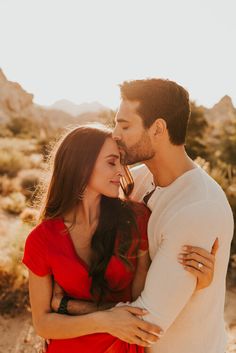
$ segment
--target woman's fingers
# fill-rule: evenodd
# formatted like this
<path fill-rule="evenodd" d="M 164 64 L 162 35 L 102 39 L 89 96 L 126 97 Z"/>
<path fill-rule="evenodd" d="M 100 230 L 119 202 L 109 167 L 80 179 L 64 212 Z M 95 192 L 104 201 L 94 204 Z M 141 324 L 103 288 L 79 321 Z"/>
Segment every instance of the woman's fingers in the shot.
<path fill-rule="evenodd" d="M 212 247 L 212 249 L 211 254 L 214 255 L 215 255 L 219 247 L 219 240 L 217 237 Z"/>
<path fill-rule="evenodd" d="M 210 253 L 206 250 L 198 247 L 187 246 L 186 248 L 188 249 L 184 250 L 183 254 L 194 254 L 194 253 L 202 257 L 202 258 L 207 260 L 214 264 L 215 260 L 215 255 Z"/>
<path fill-rule="evenodd" d="M 139 307 L 124 306 L 128 312 L 129 312 L 135 315 L 142 316 L 148 314 L 148 311 L 145 309 L 137 308 Z"/>
<path fill-rule="evenodd" d="M 158 326 L 151 323 L 145 321 L 139 320 L 139 322 L 137 322 L 138 327 L 143 331 L 144 331 L 153 335 L 156 337 L 158 337 L 162 335 L 163 333 L 162 329 Z"/>
<path fill-rule="evenodd" d="M 208 287 L 211 283 L 213 279 L 214 273 L 213 269 L 211 269 L 203 265 L 203 266 L 199 268 L 199 263 L 195 262 L 192 262 L 190 266 L 189 264 L 184 265 L 184 269 L 189 272 L 193 274 L 197 279 L 197 283 L 196 288 L 197 290 L 202 289 Z"/>
<path fill-rule="evenodd" d="M 142 346 L 146 347 L 150 346 L 150 342 L 156 342 L 160 336 L 162 332 L 160 328 L 156 325 L 145 321 L 140 318 L 143 314 L 144 310 L 139 308 L 135 308 L 123 305 L 106 311 L 106 315 L 107 317 L 106 322 L 107 328 L 107 332 L 114 336 L 119 338 L 125 342 L 138 344 Z"/>
<path fill-rule="evenodd" d="M 214 267 L 214 262 L 212 262 L 204 257 L 201 256 L 196 253 L 194 253 L 184 254 L 184 253 L 179 255 L 178 260 L 181 264 L 186 265 L 194 266 L 194 267 L 198 266 L 199 263 L 211 269 Z M 199 270 L 201 267 L 200 265 Z"/>

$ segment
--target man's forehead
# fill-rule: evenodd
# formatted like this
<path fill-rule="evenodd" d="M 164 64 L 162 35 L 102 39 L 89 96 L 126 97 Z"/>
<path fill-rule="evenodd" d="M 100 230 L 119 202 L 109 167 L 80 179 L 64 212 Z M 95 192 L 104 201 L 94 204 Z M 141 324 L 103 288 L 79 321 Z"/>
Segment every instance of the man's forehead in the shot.
<path fill-rule="evenodd" d="M 137 108 L 138 108 L 140 103 L 138 101 L 134 101 L 122 100 L 119 107 L 118 111 L 115 118 L 117 122 L 118 121 L 125 121 L 123 120 L 129 121 L 129 120 L 134 118 L 134 115 L 138 116 Z"/>

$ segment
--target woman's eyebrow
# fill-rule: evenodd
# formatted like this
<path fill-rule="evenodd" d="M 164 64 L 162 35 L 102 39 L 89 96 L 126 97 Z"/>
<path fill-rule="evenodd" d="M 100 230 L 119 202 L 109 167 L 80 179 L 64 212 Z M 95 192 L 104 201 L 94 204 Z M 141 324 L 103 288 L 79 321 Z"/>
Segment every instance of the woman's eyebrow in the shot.
<path fill-rule="evenodd" d="M 115 154 L 111 154 L 105 157 L 107 158 L 111 158 L 112 157 L 118 159 L 120 158 L 120 156 Z"/>

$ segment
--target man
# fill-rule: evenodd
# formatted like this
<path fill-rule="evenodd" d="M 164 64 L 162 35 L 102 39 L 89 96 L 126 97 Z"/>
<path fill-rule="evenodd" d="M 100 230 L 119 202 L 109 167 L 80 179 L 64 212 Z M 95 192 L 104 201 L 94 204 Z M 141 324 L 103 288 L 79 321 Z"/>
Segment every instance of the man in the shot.
<path fill-rule="evenodd" d="M 186 155 L 184 145 L 190 110 L 188 93 L 180 86 L 172 81 L 155 79 L 126 82 L 121 85 L 121 104 L 117 114 L 114 135 L 128 164 L 142 162 L 146 163 L 133 169 L 135 185 L 132 195 L 133 199 L 139 201 L 145 200 L 152 213 L 149 223 L 149 249 L 152 263 L 148 273 L 144 289 L 140 297 L 130 305 L 147 309 L 149 313 L 142 318 L 153 323 L 164 329 L 164 335 L 150 348 L 150 352 L 167 353 L 224 353 L 225 339 L 223 316 L 225 287 L 225 279 L 233 230 L 233 218 L 229 205 L 223 192 L 217 184 Z M 217 235 L 220 245 L 216 260 L 215 274 L 212 284 L 204 289 L 196 291 L 196 278 L 184 270 L 183 263 L 190 264 L 193 272 L 206 273 L 210 264 L 205 252 L 202 258 L 193 252 L 188 259 L 180 259 L 178 264 L 177 258 L 182 246 L 187 243 L 210 251 Z M 93 304 L 71 301 L 67 310 L 73 314 L 89 312 L 95 310 Z M 131 326 L 128 316 L 123 323 L 118 313 L 114 321 L 120 338 L 126 340 L 121 328 Z M 59 293 L 59 302 L 55 295 L 52 307 L 57 310 L 62 294 Z"/>
<path fill-rule="evenodd" d="M 150 313 L 143 318 L 160 326 L 166 333 L 150 348 L 150 352 L 165 353 L 224 353 L 226 341 L 223 317 L 224 313 L 225 281 L 233 231 L 233 215 L 225 195 L 217 183 L 190 159 L 186 153 L 184 146 L 190 110 L 189 97 L 185 89 L 173 81 L 158 79 L 149 79 L 125 82 L 120 86 L 122 99 L 116 118 L 114 136 L 123 152 L 127 164 L 145 163 L 133 170 L 135 185 L 132 198 L 138 201 L 144 199 L 152 212 L 148 226 L 149 248 L 152 263 L 148 272 L 144 289 L 140 297 L 131 305 L 147 309 Z M 194 292 L 196 281 L 176 260 L 180 248 L 185 244 L 190 244 L 210 250 L 217 233 L 219 240 L 219 250 L 216 257 L 214 278 L 210 286 L 202 290 Z M 186 261 L 194 266 L 197 257 L 190 255 L 186 259 L 184 253 L 180 262 Z M 198 263 L 199 270 L 208 263 Z"/>

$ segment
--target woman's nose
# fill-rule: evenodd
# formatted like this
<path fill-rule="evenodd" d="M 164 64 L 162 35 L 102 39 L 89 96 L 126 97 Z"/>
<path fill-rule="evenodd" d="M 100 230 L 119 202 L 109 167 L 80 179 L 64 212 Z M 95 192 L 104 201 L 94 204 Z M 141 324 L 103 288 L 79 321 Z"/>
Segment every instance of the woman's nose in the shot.
<path fill-rule="evenodd" d="M 121 165 L 118 170 L 117 175 L 121 176 L 119 177 L 124 177 L 125 173 L 123 166 Z"/>

